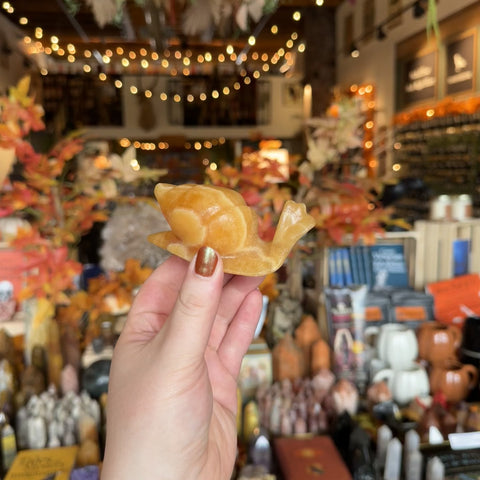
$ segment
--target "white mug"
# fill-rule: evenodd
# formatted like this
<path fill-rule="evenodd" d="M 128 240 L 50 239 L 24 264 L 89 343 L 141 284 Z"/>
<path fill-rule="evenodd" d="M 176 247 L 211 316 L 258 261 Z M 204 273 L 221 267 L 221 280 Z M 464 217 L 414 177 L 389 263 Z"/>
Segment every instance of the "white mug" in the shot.
<path fill-rule="evenodd" d="M 392 394 L 393 399 L 400 405 L 406 405 L 415 398 L 427 396 L 430 392 L 430 388 L 428 375 L 424 367 L 415 362 L 411 362 L 408 366 L 403 369 L 383 369 L 376 373 L 373 379 L 374 383 L 381 381 L 386 381 L 389 388 Z"/>
<path fill-rule="evenodd" d="M 377 339 L 376 346 L 378 358 L 386 363 L 390 367 L 394 369 L 403 369 L 411 364 L 418 357 L 418 341 L 415 332 L 411 329 L 401 324 L 395 323 L 389 323 L 381 326 Z"/>

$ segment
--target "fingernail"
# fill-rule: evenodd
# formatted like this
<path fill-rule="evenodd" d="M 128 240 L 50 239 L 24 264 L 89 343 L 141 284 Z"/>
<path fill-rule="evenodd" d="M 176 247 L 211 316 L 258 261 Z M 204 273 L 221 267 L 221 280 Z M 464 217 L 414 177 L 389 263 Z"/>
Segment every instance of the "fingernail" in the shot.
<path fill-rule="evenodd" d="M 217 254 L 212 248 L 208 247 L 201 247 L 198 252 L 195 264 L 195 272 L 200 275 L 206 277 L 212 276 L 215 270 L 218 260 Z"/>

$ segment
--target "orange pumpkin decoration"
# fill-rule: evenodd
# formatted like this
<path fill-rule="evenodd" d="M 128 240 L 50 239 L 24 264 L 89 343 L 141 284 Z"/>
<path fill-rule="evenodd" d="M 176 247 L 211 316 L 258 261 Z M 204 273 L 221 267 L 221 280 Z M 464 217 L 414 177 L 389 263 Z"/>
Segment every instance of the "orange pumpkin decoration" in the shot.
<path fill-rule="evenodd" d="M 303 375 L 307 375 L 310 374 L 312 345 L 321 338 L 321 333 L 317 323 L 312 315 L 305 315 L 299 325 L 294 332 L 296 344 L 301 348 L 303 355 L 304 370 Z"/>
<path fill-rule="evenodd" d="M 311 374 L 315 375 L 322 370 L 331 368 L 331 351 L 330 347 L 326 341 L 320 338 L 312 345 L 311 350 Z"/>
<path fill-rule="evenodd" d="M 273 381 L 281 381 L 286 379 L 293 380 L 302 377 L 304 370 L 303 352 L 302 351 L 295 342 L 291 334 L 287 332 L 272 350 Z"/>

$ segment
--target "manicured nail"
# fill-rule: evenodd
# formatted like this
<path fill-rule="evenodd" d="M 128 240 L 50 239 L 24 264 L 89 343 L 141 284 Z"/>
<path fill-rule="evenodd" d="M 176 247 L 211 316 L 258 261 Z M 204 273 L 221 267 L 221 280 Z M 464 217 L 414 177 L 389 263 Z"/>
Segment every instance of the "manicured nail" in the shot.
<path fill-rule="evenodd" d="M 216 252 L 212 248 L 208 247 L 201 247 L 198 252 L 195 264 L 195 272 L 200 275 L 206 277 L 212 276 L 215 270 L 218 260 Z"/>

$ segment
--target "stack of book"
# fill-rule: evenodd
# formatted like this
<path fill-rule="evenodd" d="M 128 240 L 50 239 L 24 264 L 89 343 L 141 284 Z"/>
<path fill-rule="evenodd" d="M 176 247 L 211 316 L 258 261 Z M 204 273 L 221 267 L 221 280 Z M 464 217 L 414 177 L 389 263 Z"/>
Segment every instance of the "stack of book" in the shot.
<path fill-rule="evenodd" d="M 370 290 L 390 288 L 409 288 L 409 273 L 403 243 L 392 244 L 359 245 L 329 248 L 328 255 L 329 286 L 346 287 L 354 285 L 367 285 Z"/>

